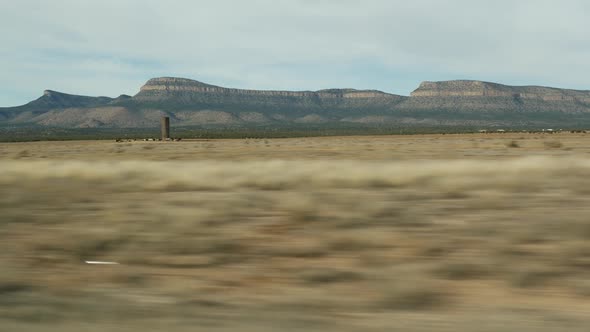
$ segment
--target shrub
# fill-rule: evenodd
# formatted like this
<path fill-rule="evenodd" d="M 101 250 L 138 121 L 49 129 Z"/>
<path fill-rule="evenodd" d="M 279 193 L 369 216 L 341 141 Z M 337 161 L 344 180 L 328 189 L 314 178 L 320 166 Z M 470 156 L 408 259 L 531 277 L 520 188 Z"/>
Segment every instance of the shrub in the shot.
<path fill-rule="evenodd" d="M 514 141 L 514 140 L 506 144 L 507 147 L 512 148 L 519 148 L 520 146 L 517 141 Z"/>

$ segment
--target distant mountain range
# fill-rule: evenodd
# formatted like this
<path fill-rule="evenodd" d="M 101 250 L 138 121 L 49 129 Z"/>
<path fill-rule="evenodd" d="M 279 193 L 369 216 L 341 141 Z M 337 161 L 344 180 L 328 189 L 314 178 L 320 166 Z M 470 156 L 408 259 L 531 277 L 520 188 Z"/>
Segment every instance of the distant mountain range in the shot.
<path fill-rule="evenodd" d="M 590 91 L 571 90 L 534 86 L 517 87 L 479 81 L 465 81 L 423 82 L 409 97 L 373 90 L 333 89 L 314 91 L 268 91 L 225 88 L 183 78 L 164 77 L 149 80 L 134 97 L 123 95 L 116 98 L 79 96 L 46 90 L 40 98 L 22 106 L 5 108 L 0 108 L 0 126 L 46 126 L 72 128 L 149 128 L 158 126 L 160 116 L 170 116 L 173 126 L 220 126 L 299 125 L 312 124 L 316 125 L 357 124 L 383 126 L 503 126 L 507 127 L 532 126 L 579 126 L 590 125 Z"/>

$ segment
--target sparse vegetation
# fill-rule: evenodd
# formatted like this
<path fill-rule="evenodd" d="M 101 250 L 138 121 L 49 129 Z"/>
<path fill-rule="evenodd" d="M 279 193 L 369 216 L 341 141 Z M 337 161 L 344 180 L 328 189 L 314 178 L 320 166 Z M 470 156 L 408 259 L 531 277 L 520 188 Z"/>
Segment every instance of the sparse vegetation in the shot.
<path fill-rule="evenodd" d="M 563 147 L 563 144 L 559 141 L 544 141 L 544 145 L 546 148 L 555 149 L 559 149 Z"/>
<path fill-rule="evenodd" d="M 520 146 L 518 142 L 514 140 L 513 140 L 508 143 L 507 142 L 507 147 L 512 148 L 519 148 Z"/>
<path fill-rule="evenodd" d="M 301 277 L 305 282 L 312 284 L 318 284 L 341 283 L 352 282 L 362 280 L 363 276 L 357 272 L 349 271 L 344 271 L 329 269 L 317 269 L 319 270 L 304 271 Z"/>
<path fill-rule="evenodd" d="M 431 310 L 443 308 L 451 303 L 449 295 L 444 289 L 441 284 L 437 284 L 431 280 L 424 279 L 419 275 L 409 279 L 407 275 L 400 278 L 399 277 L 382 285 L 382 297 L 377 303 L 377 309 L 399 311 L 418 311 Z"/>
<path fill-rule="evenodd" d="M 45 142 L 0 144 L 0 326 L 16 330 L 19 326 L 60 329 L 63 322 L 113 322 L 138 328 L 140 321 L 148 330 L 165 320 L 167 330 L 182 331 L 211 323 L 212 330 L 259 330 L 263 322 L 275 330 L 294 321 L 308 321 L 310 330 L 372 330 L 376 321 L 383 326 L 418 331 L 431 331 L 433 322 L 459 330 L 460 322 L 481 321 L 496 326 L 519 324 L 519 330 L 549 331 L 566 323 L 583 330 L 590 323 L 584 315 L 588 302 L 587 268 L 590 264 L 588 215 L 590 199 L 590 161 L 578 152 L 587 144 L 583 135 L 565 134 L 558 139 L 573 150 L 546 149 L 536 135 L 518 135 L 520 149 L 506 149 L 506 141 L 514 138 L 509 134 L 467 136 L 478 141 L 478 147 L 460 135 L 422 136 L 305 138 L 279 140 L 221 140 L 169 142 L 134 142 L 124 146 L 125 153 L 116 153 L 117 142 Z M 113 261 L 120 265 L 98 266 L 84 264 L 84 260 Z M 28 158 L 16 157 L 23 150 L 28 151 Z"/>

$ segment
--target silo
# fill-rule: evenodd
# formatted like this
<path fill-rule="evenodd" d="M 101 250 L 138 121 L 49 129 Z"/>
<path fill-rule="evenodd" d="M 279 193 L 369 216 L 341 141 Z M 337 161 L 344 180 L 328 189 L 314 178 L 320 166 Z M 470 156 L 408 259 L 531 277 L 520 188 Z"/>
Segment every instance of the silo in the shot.
<path fill-rule="evenodd" d="M 162 117 L 161 120 L 161 130 L 162 140 L 166 140 L 170 138 L 170 118 L 168 117 Z"/>

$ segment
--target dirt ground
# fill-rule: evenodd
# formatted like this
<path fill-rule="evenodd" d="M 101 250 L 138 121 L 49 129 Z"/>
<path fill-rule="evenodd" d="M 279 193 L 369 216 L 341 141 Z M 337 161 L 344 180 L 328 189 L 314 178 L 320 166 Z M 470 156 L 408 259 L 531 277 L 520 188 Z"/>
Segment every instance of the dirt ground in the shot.
<path fill-rule="evenodd" d="M 343 137 L 155 142 L 75 141 L 71 142 L 0 143 L 0 331 L 474 331 L 587 331 L 590 321 L 590 134 L 487 134 Z M 111 265 L 87 264 L 91 261 L 118 263 Z"/>

